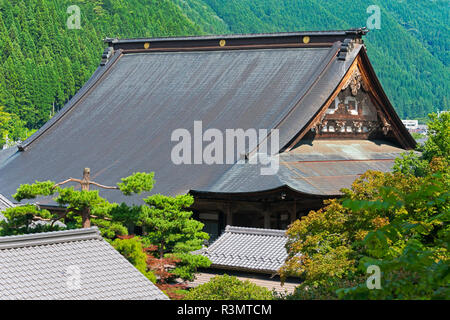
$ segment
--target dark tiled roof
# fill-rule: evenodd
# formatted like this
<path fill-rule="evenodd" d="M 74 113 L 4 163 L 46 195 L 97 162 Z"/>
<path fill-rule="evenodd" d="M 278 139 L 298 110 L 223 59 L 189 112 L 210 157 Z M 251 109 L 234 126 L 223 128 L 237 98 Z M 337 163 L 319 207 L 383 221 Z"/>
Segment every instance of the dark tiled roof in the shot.
<path fill-rule="evenodd" d="M 61 181 L 71 177 L 79 177 L 84 167 L 90 167 L 94 181 L 107 185 L 115 185 L 120 179 L 138 171 L 155 172 L 156 185 L 152 192 L 173 195 L 185 193 L 190 190 L 227 192 L 227 175 L 239 169 L 232 164 L 214 165 L 175 165 L 171 160 L 172 147 L 178 142 L 171 142 L 172 131 L 181 128 L 193 132 L 194 121 L 202 120 L 203 131 L 214 127 L 222 132 L 226 129 L 279 129 L 280 149 L 292 141 L 318 112 L 337 87 L 358 55 L 365 57 L 365 50 L 361 40 L 364 30 L 349 30 L 345 31 L 313 32 L 226 36 L 226 47 L 219 47 L 220 36 L 185 37 L 175 38 L 108 40 L 110 46 L 105 51 L 101 65 L 87 83 L 68 103 L 62 110 L 20 146 L 21 152 L 0 152 L 0 193 L 10 198 L 20 184 L 46 180 Z M 114 202 L 140 203 L 144 195 L 127 197 L 114 190 L 100 190 L 100 195 Z M 286 183 L 282 176 L 256 180 L 252 186 L 253 190 L 262 190 Z M 301 192 L 327 193 L 337 189 L 311 188 L 312 180 L 289 184 Z M 351 51 L 347 45 L 350 39 L 356 40 Z M 38 199 L 41 204 L 52 203 L 47 199 Z M 288 168 L 280 171 L 289 174 Z"/>
<path fill-rule="evenodd" d="M 276 273 L 278 269 L 282 266 L 287 256 L 285 246 L 287 239 L 284 230 L 280 230 L 227 226 L 224 233 L 212 244 L 208 248 L 195 252 L 204 255 L 212 261 L 212 268 L 235 269 L 267 273 Z"/>
<path fill-rule="evenodd" d="M 100 236 L 98 229 L 94 228 L 51 232 L 16 236 L 0 237 L 0 298 L 6 300 L 13 299 L 18 300 L 51 299 L 73 300 L 84 299 L 91 300 L 100 299 L 104 300 L 115 299 L 123 300 L 128 299 L 168 299 L 161 291 Z M 79 282 L 75 277 L 79 271 Z"/>
<path fill-rule="evenodd" d="M 362 46 L 355 43 L 355 48 L 345 61 L 338 60 L 339 43 L 328 47 L 310 47 L 216 51 L 129 53 L 121 55 L 119 50 L 105 66 L 100 67 L 89 82 L 68 104 L 65 108 L 23 144 L 24 151 L 11 155 L 12 159 L 0 165 L 0 192 L 7 196 L 12 195 L 20 184 L 51 179 L 57 181 L 80 176 L 84 167 L 90 167 L 94 179 L 102 184 L 115 185 L 121 178 L 138 171 L 155 171 L 156 184 L 153 192 L 173 195 L 183 193 L 209 185 L 217 181 L 232 165 L 176 165 L 171 162 L 171 150 L 176 143 L 170 141 L 172 132 L 179 128 L 187 128 L 191 133 L 195 119 L 203 122 L 203 131 L 209 128 L 216 128 L 222 131 L 229 128 L 280 129 L 280 147 L 288 143 L 318 110 L 340 81 Z M 119 191 L 100 190 L 100 194 L 111 201 L 140 202 L 141 197 L 125 197 Z"/>
<path fill-rule="evenodd" d="M 14 158 L 13 156 L 17 154 L 17 146 L 13 146 L 8 148 L 0 150 L 0 165 L 4 165 L 5 164 Z"/>

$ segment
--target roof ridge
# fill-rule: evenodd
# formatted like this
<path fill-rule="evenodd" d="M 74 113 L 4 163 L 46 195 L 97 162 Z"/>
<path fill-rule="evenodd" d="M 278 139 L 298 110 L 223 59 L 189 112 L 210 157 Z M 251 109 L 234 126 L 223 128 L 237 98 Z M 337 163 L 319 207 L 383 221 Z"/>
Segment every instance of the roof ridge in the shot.
<path fill-rule="evenodd" d="M 246 227 L 240 227 L 227 225 L 225 229 L 225 232 L 234 233 L 249 234 L 256 235 L 273 236 L 282 237 L 286 237 L 285 232 L 285 230 L 271 229 L 258 228 Z"/>
<path fill-rule="evenodd" d="M 232 253 L 234 252 L 228 253 L 222 253 L 224 252 L 218 253 L 214 253 L 216 252 L 210 253 L 206 252 L 207 255 L 211 257 L 214 256 L 218 257 L 233 258 L 237 258 L 245 260 L 251 260 L 269 262 L 284 262 L 285 258 L 266 256 L 268 257 L 264 257 L 253 254 L 246 254 Z"/>
<path fill-rule="evenodd" d="M 58 231 L 19 235 L 8 236 L 0 237 L 0 250 L 7 249 L 53 244 L 67 242 L 98 239 L 98 240 L 102 240 L 98 227 L 90 227 L 92 228 L 77 229 Z"/>
<path fill-rule="evenodd" d="M 282 32 L 260 33 L 244 33 L 222 34 L 194 35 L 196 36 L 155 37 L 151 38 L 146 37 L 134 38 L 105 38 L 103 42 L 112 44 L 117 43 L 142 42 L 143 41 L 176 41 L 189 40 L 224 39 L 254 38 L 265 37 L 301 36 L 303 35 L 316 36 L 351 36 L 356 37 L 365 35 L 368 31 L 366 28 L 354 28 L 352 29 L 330 30 L 314 30 L 296 31 Z"/>
<path fill-rule="evenodd" d="M 126 39 L 110 38 L 103 39 L 106 44 L 114 50 L 122 49 L 125 53 L 171 51 L 223 50 L 250 50 L 263 47 L 264 48 L 305 47 L 307 48 L 318 47 L 330 47 L 339 41 L 342 51 L 348 52 L 352 45 L 352 41 L 362 42 L 362 37 L 369 31 L 365 28 L 358 29 L 319 31 L 301 31 L 269 33 L 226 34 L 218 35 L 183 36 L 177 37 L 135 38 Z M 343 54 L 341 59 L 345 59 L 345 54 Z M 345 43 L 344 47 L 340 43 Z"/>

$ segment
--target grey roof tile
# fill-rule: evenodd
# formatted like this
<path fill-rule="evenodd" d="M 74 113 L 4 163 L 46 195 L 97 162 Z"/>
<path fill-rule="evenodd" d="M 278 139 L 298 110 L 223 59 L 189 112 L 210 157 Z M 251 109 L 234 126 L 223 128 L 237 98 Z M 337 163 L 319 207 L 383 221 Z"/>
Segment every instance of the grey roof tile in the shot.
<path fill-rule="evenodd" d="M 97 228 L 60 231 L 16 236 L 0 237 L 0 296 L 2 300 L 55 299 L 67 299 L 74 300 L 81 299 L 94 300 L 113 299 L 117 300 L 136 299 L 152 300 L 157 299 L 169 299 L 162 292 L 107 242 L 101 237 Z M 70 278 L 75 275 L 70 270 L 80 271 L 80 287 L 70 286 Z"/>
<path fill-rule="evenodd" d="M 209 258 L 212 262 L 211 267 L 215 267 L 246 270 L 268 273 L 276 273 L 278 269 L 282 266 L 287 256 L 285 246 L 287 239 L 284 230 L 265 229 L 227 226 L 224 233 L 212 244 L 207 248 L 196 252 L 196 254 L 201 254 Z"/>

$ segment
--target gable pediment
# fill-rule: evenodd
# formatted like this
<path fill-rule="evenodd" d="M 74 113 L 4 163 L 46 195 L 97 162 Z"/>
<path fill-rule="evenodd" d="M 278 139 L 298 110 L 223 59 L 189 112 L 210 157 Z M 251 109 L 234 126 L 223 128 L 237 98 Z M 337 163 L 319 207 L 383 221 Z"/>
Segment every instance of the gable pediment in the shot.
<path fill-rule="evenodd" d="M 410 137 L 384 93 L 370 66 L 359 55 L 334 92 L 315 117 L 311 120 L 309 124 L 290 145 L 288 149 L 292 148 L 302 140 L 327 139 L 368 139 L 372 140 L 379 139 L 393 142 L 407 149 L 411 148 Z"/>
<path fill-rule="evenodd" d="M 382 112 L 370 96 L 369 92 L 370 88 L 368 83 L 364 80 L 358 67 L 356 67 L 351 76 L 344 85 L 334 100 L 328 107 L 323 115 L 313 128 L 317 138 L 382 138 L 389 135 L 392 129 L 391 125 Z"/>

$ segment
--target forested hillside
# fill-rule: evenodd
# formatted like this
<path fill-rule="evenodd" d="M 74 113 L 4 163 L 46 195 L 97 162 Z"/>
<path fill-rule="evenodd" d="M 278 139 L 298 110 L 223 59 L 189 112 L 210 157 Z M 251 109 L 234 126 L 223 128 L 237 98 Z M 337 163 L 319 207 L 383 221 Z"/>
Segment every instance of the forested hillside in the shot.
<path fill-rule="evenodd" d="M 381 29 L 371 31 L 365 38 L 372 62 L 388 94 L 402 117 L 423 117 L 429 112 L 448 108 L 448 96 L 450 80 L 449 65 L 449 1 L 349 0 L 334 1 L 322 0 L 96 0 L 0 0 L 0 97 L 0 135 L 8 130 L 15 140 L 24 135 L 23 125 L 31 129 L 39 128 L 43 124 L 68 101 L 98 67 L 104 45 L 102 39 L 106 37 L 139 37 L 285 31 L 340 29 L 365 26 L 369 14 L 365 9 L 372 3 L 381 7 Z M 67 29 L 66 22 L 70 15 L 66 9 L 71 5 L 78 5 L 81 10 L 81 29 Z"/>
<path fill-rule="evenodd" d="M 184 10 L 189 17 L 195 21 L 202 20 L 190 12 L 196 8 L 202 8 L 199 12 L 204 16 L 206 21 L 214 21 L 216 25 L 233 33 L 271 32 L 305 30 L 321 30 L 344 29 L 366 26 L 367 19 L 371 14 L 366 12 L 368 5 L 378 5 L 381 10 L 381 22 L 380 29 L 373 29 L 365 38 L 371 60 L 384 87 L 401 117 L 413 118 L 426 116 L 429 112 L 448 109 L 449 105 L 450 79 L 449 65 L 450 61 L 450 1 L 446 0 L 429 1 L 425 0 L 342 0 L 338 1 L 318 0 L 175 0 L 192 10 Z M 218 17 L 214 20 L 211 19 L 211 12 Z"/>
<path fill-rule="evenodd" d="M 170 35 L 194 35 L 203 32 L 184 15 L 179 7 L 170 1 L 150 0 L 0 0 L 0 75 L 0 108 L 3 107 L 3 111 L 22 118 L 28 128 L 39 128 L 56 112 L 65 104 L 93 73 L 99 64 L 104 45 L 102 39 L 108 36 L 129 37 L 146 37 Z M 81 29 L 68 29 L 66 23 L 70 15 L 66 12 L 68 7 L 74 4 L 80 6 L 81 20 Z M 14 120 L 14 124 L 2 124 L 11 131 L 11 127 L 23 125 Z M 3 128 L 0 122 L 0 133 Z M 19 139 L 17 135 L 11 138 Z M 4 114 L 1 119 L 5 119 Z"/>

